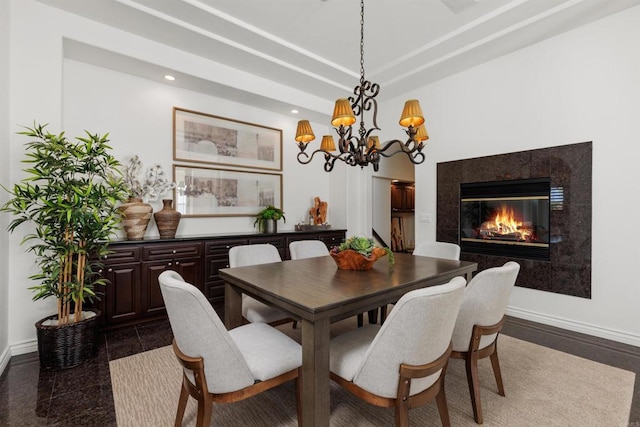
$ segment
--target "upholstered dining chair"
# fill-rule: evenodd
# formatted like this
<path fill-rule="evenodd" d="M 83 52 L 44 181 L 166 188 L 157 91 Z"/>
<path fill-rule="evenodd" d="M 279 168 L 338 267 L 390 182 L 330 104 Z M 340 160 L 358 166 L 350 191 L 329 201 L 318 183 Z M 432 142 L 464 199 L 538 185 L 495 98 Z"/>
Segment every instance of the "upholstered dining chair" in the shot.
<path fill-rule="evenodd" d="M 413 252 L 413 255 L 418 256 L 424 256 L 447 259 L 454 260 L 459 260 L 460 254 L 460 247 L 456 244 L 444 242 L 439 242 L 425 242 L 418 245 Z M 383 323 L 387 316 L 388 305 L 380 307 L 380 322 Z"/>
<path fill-rule="evenodd" d="M 409 426 L 409 409 L 417 407 L 435 399 L 437 404 L 442 424 L 447 427 L 450 423 L 444 387 L 445 374 L 451 349 L 451 338 L 466 282 L 462 277 L 456 277 L 446 284 L 414 290 L 401 297 L 383 325 L 367 325 L 337 336 L 330 341 L 330 378 L 356 396 L 374 405 L 384 407 L 394 407 L 396 426 Z"/>
<path fill-rule="evenodd" d="M 325 243 L 319 240 L 302 240 L 289 243 L 289 250 L 290 256 L 292 260 L 315 257 L 325 256 L 329 256 L 329 251 Z"/>
<path fill-rule="evenodd" d="M 461 249 L 459 245 L 453 243 L 433 241 L 435 242 L 424 242 L 418 245 L 413 252 L 413 255 L 420 256 L 425 256 L 455 260 L 459 260 Z"/>
<path fill-rule="evenodd" d="M 250 245 L 241 245 L 230 248 L 229 253 L 229 267 L 238 267 L 263 264 L 283 261 L 277 248 L 270 244 L 252 244 Z M 253 298 L 243 294 L 242 297 L 242 314 L 245 320 L 252 323 L 260 322 L 275 326 L 285 323 L 294 322 L 295 328 L 295 321 L 288 314 L 277 308 L 265 304 Z"/>
<path fill-rule="evenodd" d="M 518 263 L 510 261 L 499 267 L 485 269 L 472 278 L 465 290 L 462 302 L 452 337 L 453 349 L 450 358 L 461 359 L 465 360 L 468 384 L 475 421 L 479 424 L 483 424 L 478 373 L 478 360 L 483 358 L 490 357 L 499 395 L 505 395 L 498 357 L 497 346 L 498 335 L 505 321 L 506 308 L 520 268 Z"/>
<path fill-rule="evenodd" d="M 243 400 L 291 380 L 296 380 L 296 403 L 299 407 L 299 372 L 302 361 L 301 346 L 283 333 L 264 323 L 247 324 L 228 331 L 204 295 L 192 285 L 185 282 L 178 272 L 167 270 L 158 277 L 174 338 L 173 349 L 183 369 L 183 380 L 175 422 L 176 427 L 181 425 L 189 395 L 198 401 L 196 426 L 210 426 L 214 403 L 229 403 Z M 297 418 L 300 422 L 300 411 Z"/>

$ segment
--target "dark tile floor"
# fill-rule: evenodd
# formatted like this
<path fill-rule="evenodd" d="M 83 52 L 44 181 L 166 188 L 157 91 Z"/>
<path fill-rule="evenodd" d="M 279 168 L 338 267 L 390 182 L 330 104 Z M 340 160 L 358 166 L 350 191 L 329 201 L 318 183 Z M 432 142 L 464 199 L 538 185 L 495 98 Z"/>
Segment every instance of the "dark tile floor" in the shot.
<path fill-rule="evenodd" d="M 172 334 L 167 320 L 161 320 L 101 334 L 99 348 L 96 356 L 84 365 L 68 370 L 56 372 L 40 372 L 37 352 L 13 357 L 0 378 L 0 426 L 42 426 L 46 425 L 65 426 L 116 426 L 115 415 L 108 361 L 171 344 Z M 509 318 L 503 330 L 504 334 L 631 371 L 640 374 L 640 348 L 617 343 L 513 318 Z M 637 374 L 629 427 L 640 427 L 640 375 Z"/>

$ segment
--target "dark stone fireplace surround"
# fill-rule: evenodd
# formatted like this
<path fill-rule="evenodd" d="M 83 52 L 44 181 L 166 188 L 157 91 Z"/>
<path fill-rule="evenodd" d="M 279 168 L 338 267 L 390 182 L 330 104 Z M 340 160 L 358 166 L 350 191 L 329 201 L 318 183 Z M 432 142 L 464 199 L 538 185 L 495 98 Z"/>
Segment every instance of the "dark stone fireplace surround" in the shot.
<path fill-rule="evenodd" d="M 437 216 L 436 237 L 438 241 L 459 243 L 460 184 L 481 182 L 550 177 L 551 187 L 562 187 L 564 199 L 561 210 L 552 210 L 550 218 L 551 245 L 549 262 L 477 254 L 462 252 L 461 259 L 478 263 L 479 270 L 502 265 L 512 259 L 520 264 L 521 268 L 516 285 L 522 287 L 591 299 L 592 159 L 592 142 L 580 143 L 484 157 L 437 163 Z"/>

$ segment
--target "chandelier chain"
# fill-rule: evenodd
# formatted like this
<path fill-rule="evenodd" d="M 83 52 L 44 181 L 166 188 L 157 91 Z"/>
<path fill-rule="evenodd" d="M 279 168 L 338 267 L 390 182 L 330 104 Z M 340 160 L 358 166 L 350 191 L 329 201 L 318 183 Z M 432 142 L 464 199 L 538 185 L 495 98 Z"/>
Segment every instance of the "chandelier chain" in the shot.
<path fill-rule="evenodd" d="M 361 9 L 360 16 L 361 14 L 360 27 L 360 69 L 361 79 L 360 77 L 361 84 L 364 83 L 365 78 L 364 61 L 364 0 L 361 0 Z"/>

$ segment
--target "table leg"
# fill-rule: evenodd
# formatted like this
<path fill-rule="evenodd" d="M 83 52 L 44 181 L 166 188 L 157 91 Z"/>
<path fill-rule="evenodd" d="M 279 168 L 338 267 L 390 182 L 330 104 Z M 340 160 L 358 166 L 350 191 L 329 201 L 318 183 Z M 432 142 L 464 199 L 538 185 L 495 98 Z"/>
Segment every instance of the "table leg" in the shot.
<path fill-rule="evenodd" d="M 301 398 L 302 426 L 324 427 L 329 426 L 330 406 L 329 346 L 330 336 L 330 324 L 329 319 L 324 319 L 313 322 L 303 319 L 302 327 L 303 364 L 302 369 L 301 388 L 302 394 Z"/>
<path fill-rule="evenodd" d="M 225 310 L 224 314 L 225 318 L 225 326 L 229 330 L 239 326 L 242 324 L 242 293 L 235 287 L 229 283 L 225 283 Z"/>

